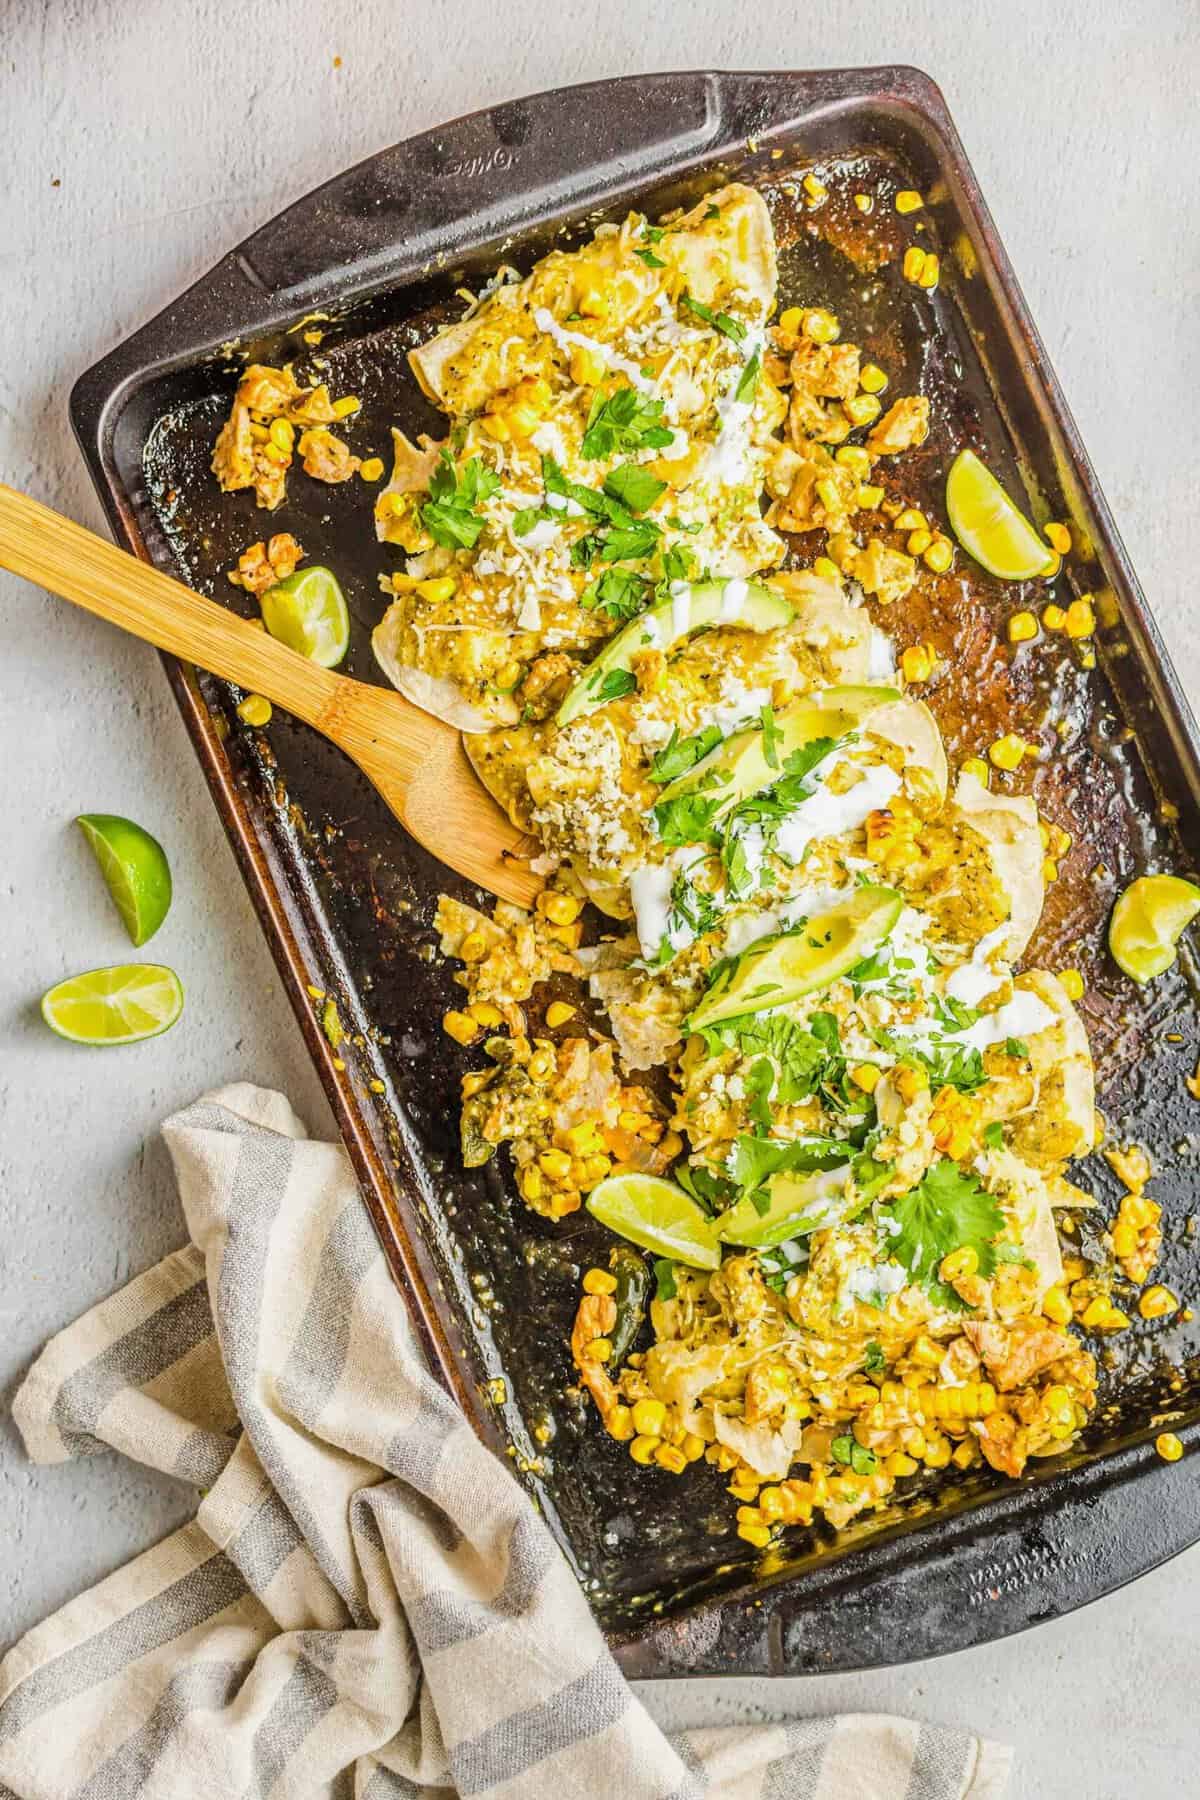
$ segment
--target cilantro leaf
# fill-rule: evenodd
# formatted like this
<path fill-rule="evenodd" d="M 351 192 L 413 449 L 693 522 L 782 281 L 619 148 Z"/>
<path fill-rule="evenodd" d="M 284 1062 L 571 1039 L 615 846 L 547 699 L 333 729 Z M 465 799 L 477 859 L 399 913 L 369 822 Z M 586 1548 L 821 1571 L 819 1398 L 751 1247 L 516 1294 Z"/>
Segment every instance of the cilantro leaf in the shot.
<path fill-rule="evenodd" d="M 646 448 L 665 448 L 672 443 L 674 432 L 663 423 L 664 406 L 662 401 L 645 395 L 634 387 L 623 387 L 604 398 L 598 391 L 592 400 L 580 451 L 587 460 L 601 460 L 618 453 L 627 453 Z"/>
<path fill-rule="evenodd" d="M 657 753 L 651 765 L 650 776 L 657 783 L 665 785 L 686 772 L 707 755 L 722 741 L 722 732 L 713 724 L 686 738 L 681 738 L 677 727 L 673 728 L 671 737 L 664 749 Z"/>
<path fill-rule="evenodd" d="M 686 580 L 692 577 L 698 565 L 695 555 L 688 547 L 676 545 L 668 548 L 663 554 L 662 562 L 663 572 L 663 579 L 667 584 L 677 580 Z"/>
<path fill-rule="evenodd" d="M 430 481 L 430 498 L 421 508 L 421 522 L 437 544 L 448 549 L 473 548 L 484 526 L 484 520 L 475 509 L 500 489 L 500 478 L 477 457 L 472 457 L 458 470 L 449 451 L 443 450 Z"/>
<path fill-rule="evenodd" d="M 709 1216 L 727 1207 L 736 1196 L 737 1190 L 733 1183 L 725 1176 L 699 1163 L 681 1163 L 673 1172 L 674 1177 L 679 1183 Z"/>
<path fill-rule="evenodd" d="M 752 1063 L 743 1081 L 749 1104 L 749 1114 L 758 1135 L 765 1137 L 769 1134 L 773 1118 L 770 1103 L 776 1080 L 776 1072 L 769 1058 L 763 1057 Z"/>
<path fill-rule="evenodd" d="M 680 871 L 674 879 L 670 892 L 669 926 L 685 925 L 698 937 L 714 927 L 720 912 L 711 895 L 693 886 L 688 880 L 685 871 Z"/>
<path fill-rule="evenodd" d="M 615 567 L 607 570 L 580 594 L 580 604 L 589 610 L 602 609 L 616 619 L 626 621 L 636 616 L 644 610 L 650 594 L 650 585 L 645 578 Z"/>
<path fill-rule="evenodd" d="M 521 508 L 513 515 L 511 526 L 514 535 L 518 537 L 525 537 L 539 521 L 548 516 L 547 509 L 540 507 Z"/>
<path fill-rule="evenodd" d="M 649 248 L 639 248 L 635 253 L 644 263 L 648 267 L 654 269 L 660 269 L 667 266 L 666 262 L 657 256 Z"/>
<path fill-rule="evenodd" d="M 853 1150 L 846 1141 L 817 1135 L 791 1140 L 781 1140 L 743 1134 L 736 1139 L 727 1166 L 731 1177 L 741 1194 L 753 1196 L 763 1190 L 772 1176 L 782 1173 L 809 1173 L 844 1166 L 850 1159 Z"/>
<path fill-rule="evenodd" d="M 596 690 L 596 699 L 602 703 L 622 698 L 636 691 L 637 683 L 636 678 L 630 671 L 622 669 L 611 669 L 606 674 Z"/>
<path fill-rule="evenodd" d="M 663 1301 L 675 1298 L 677 1291 L 675 1276 L 675 1264 L 668 1258 L 659 1258 L 654 1260 L 653 1267 L 656 1283 L 656 1298 Z"/>
<path fill-rule="evenodd" d="M 882 1347 L 878 1341 L 872 1340 L 866 1344 L 864 1368 L 867 1375 L 878 1376 L 884 1372 L 886 1365 Z"/>
<path fill-rule="evenodd" d="M 1003 1148 L 1003 1125 L 999 1120 L 990 1122 L 985 1128 L 983 1134 L 983 1141 L 986 1148 L 993 1149 Z"/>
<path fill-rule="evenodd" d="M 679 846 L 691 844 L 715 844 L 720 841 L 719 835 L 712 825 L 712 819 L 719 805 L 719 798 L 694 791 L 675 796 L 667 801 L 658 803 L 653 810 L 661 841 L 668 846 Z"/>
<path fill-rule="evenodd" d="M 1028 1058 L 1029 1054 L 1028 1046 L 1025 1040 L 1014 1037 L 1010 1037 L 1005 1040 L 1004 1051 L 1007 1056 L 1023 1060 Z"/>
<path fill-rule="evenodd" d="M 743 369 L 734 394 L 735 402 L 742 404 L 750 404 L 755 396 L 761 367 L 761 354 L 756 350 Z"/>
<path fill-rule="evenodd" d="M 747 337 L 747 329 L 745 325 L 724 311 L 716 311 L 696 300 L 689 292 L 685 291 L 680 298 L 680 305 L 735 343 L 741 343 Z"/>
<path fill-rule="evenodd" d="M 954 1249 L 970 1246 L 977 1251 L 979 1273 L 987 1278 L 995 1269 L 994 1241 L 1004 1226 L 1002 1214 L 996 1199 L 984 1189 L 976 1177 L 946 1158 L 933 1165 L 914 1189 L 889 1201 L 883 1217 L 891 1220 L 894 1232 L 889 1241 L 890 1254 L 942 1305 L 961 1309 L 961 1303 L 954 1291 L 939 1280 L 937 1272 L 942 1259 Z"/>
<path fill-rule="evenodd" d="M 645 513 L 666 489 L 667 484 L 639 465 L 626 462 L 615 466 L 606 477 L 603 484 L 604 493 L 634 514 Z"/>
<path fill-rule="evenodd" d="M 783 735 L 776 721 L 774 711 L 770 703 L 764 703 L 760 711 L 759 720 L 762 732 L 762 747 L 764 758 L 768 767 L 778 771 L 780 767 L 778 745 Z"/>

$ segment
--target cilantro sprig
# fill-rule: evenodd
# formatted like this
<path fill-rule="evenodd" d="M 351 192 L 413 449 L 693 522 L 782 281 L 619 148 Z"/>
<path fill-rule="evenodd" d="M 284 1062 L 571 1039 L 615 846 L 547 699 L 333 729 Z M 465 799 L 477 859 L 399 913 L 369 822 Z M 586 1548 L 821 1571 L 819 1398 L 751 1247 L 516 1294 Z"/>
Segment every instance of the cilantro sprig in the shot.
<path fill-rule="evenodd" d="M 644 449 L 669 447 L 675 434 L 664 422 L 664 402 L 631 387 L 621 387 L 605 397 L 598 390 L 591 403 L 580 451 L 587 460 L 604 460 L 616 454 L 627 454 Z"/>
<path fill-rule="evenodd" d="M 734 342 L 739 344 L 744 341 L 747 335 L 747 327 L 740 321 L 723 311 L 716 311 L 695 299 L 686 289 L 680 297 L 680 306 Z"/>
<path fill-rule="evenodd" d="M 942 1259 L 956 1248 L 973 1247 L 978 1257 L 978 1273 L 987 1278 L 996 1267 L 995 1240 L 1003 1228 L 1003 1217 L 996 1199 L 984 1189 L 979 1180 L 947 1158 L 935 1163 L 912 1190 L 890 1200 L 880 1216 L 889 1233 L 889 1253 L 905 1268 L 911 1279 L 926 1289 L 939 1306 L 961 1311 L 963 1304 L 952 1288 L 940 1281 L 937 1272 Z"/>
<path fill-rule="evenodd" d="M 458 470 L 449 451 L 443 450 L 430 480 L 430 498 L 421 508 L 421 523 L 437 544 L 450 550 L 474 548 L 486 522 L 477 509 L 500 488 L 500 478 L 477 456 L 470 459 Z"/>
<path fill-rule="evenodd" d="M 677 726 L 673 728 L 671 738 L 663 749 L 654 756 L 649 773 L 652 780 L 661 785 L 666 785 L 691 769 L 722 742 L 722 732 L 713 724 L 686 738 L 681 737 Z"/>

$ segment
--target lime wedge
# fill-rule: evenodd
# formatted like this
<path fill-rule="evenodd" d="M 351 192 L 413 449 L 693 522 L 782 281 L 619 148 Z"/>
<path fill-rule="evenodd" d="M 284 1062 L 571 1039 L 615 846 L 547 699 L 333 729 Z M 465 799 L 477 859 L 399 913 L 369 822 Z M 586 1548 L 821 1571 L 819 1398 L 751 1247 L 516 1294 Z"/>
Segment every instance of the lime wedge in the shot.
<path fill-rule="evenodd" d="M 97 969 L 69 978 L 48 990 L 40 1002 L 44 1020 L 57 1034 L 73 1042 L 91 1045 L 128 1044 L 160 1035 L 177 1022 L 183 1007 L 183 988 L 175 972 L 165 966 L 140 963 Z"/>
<path fill-rule="evenodd" d="M 1200 911 L 1200 887 L 1175 876 L 1157 874 L 1137 878 L 1118 898 L 1109 925 L 1109 949 L 1122 971 L 1141 984 L 1168 970 L 1175 960 L 1178 941 L 1183 931 Z"/>
<path fill-rule="evenodd" d="M 172 899 L 172 881 L 166 856 L 159 842 L 135 822 L 118 815 L 93 814 L 77 816 L 76 821 L 93 853 L 133 945 L 140 947 L 154 934 L 165 918 Z"/>
<path fill-rule="evenodd" d="M 270 635 L 321 666 L 331 668 L 341 662 L 348 650 L 350 629 L 347 606 L 336 576 L 326 566 L 314 565 L 297 571 L 263 593 L 260 602 L 264 624 Z"/>
<path fill-rule="evenodd" d="M 1058 556 L 1044 541 L 983 462 L 969 449 L 961 452 L 951 468 L 946 487 L 946 504 L 950 524 L 961 546 L 989 572 L 1005 580 L 1030 579 L 1052 571 L 1058 564 Z"/>
<path fill-rule="evenodd" d="M 721 1250 L 713 1225 L 698 1204 L 677 1185 L 662 1178 L 632 1172 L 610 1176 L 594 1189 L 586 1202 L 589 1212 L 609 1229 L 641 1247 L 693 1267 L 716 1269 L 721 1261 Z"/>

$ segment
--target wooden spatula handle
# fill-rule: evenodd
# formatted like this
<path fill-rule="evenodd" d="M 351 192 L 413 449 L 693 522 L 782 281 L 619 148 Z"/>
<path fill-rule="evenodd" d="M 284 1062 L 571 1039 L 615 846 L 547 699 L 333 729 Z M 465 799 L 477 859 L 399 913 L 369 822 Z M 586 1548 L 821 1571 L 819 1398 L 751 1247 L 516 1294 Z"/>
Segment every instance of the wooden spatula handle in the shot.
<path fill-rule="evenodd" d="M 333 709 L 341 679 L 269 637 L 264 631 L 31 498 L 0 484 L 0 565 L 163 650 L 262 695 L 318 728 Z"/>

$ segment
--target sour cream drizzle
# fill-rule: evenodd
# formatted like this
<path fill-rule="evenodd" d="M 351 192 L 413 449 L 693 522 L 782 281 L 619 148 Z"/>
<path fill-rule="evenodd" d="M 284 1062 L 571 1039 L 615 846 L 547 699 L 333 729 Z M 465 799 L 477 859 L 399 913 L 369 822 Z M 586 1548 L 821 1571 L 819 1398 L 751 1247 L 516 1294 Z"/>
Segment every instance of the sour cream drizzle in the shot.
<path fill-rule="evenodd" d="M 537 308 L 534 313 L 534 322 L 538 329 L 550 337 L 559 349 L 566 351 L 573 347 L 579 347 L 599 356 L 607 365 L 625 374 L 634 387 L 645 393 L 653 392 L 653 383 L 645 377 L 637 363 L 621 355 L 610 346 L 585 334 L 571 331 L 560 325 L 547 308 Z"/>

